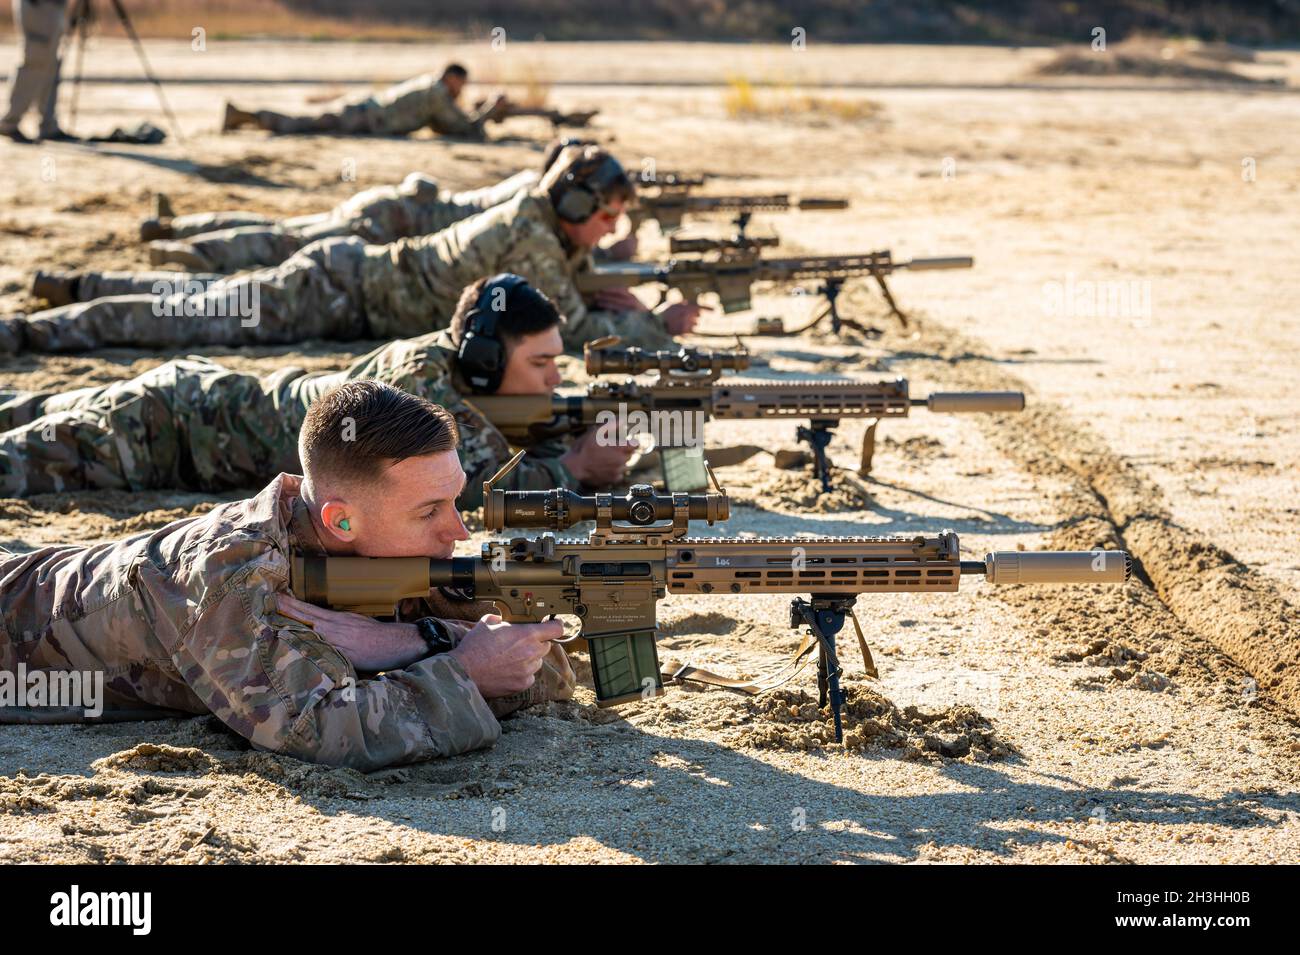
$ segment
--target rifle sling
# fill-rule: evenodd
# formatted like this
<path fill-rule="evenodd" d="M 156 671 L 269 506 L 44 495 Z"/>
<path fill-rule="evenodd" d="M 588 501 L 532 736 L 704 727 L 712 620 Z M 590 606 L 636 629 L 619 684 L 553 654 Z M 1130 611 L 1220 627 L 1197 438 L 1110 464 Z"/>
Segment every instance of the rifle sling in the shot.
<path fill-rule="evenodd" d="M 724 677 L 704 669 L 687 665 L 674 668 L 670 666 L 661 675 L 666 682 L 687 681 L 734 690 L 754 695 L 779 687 L 796 677 L 819 644 L 812 634 L 807 634 L 789 661 L 774 673 L 762 678 L 747 680 Z"/>
<path fill-rule="evenodd" d="M 738 691 L 751 695 L 756 695 L 782 686 L 800 673 L 818 646 L 817 638 L 810 633 L 806 634 L 790 660 L 775 672 L 765 677 L 747 680 L 724 677 L 704 669 L 687 665 L 667 667 L 661 675 L 665 682 L 677 682 L 686 681 Z M 879 679 L 879 675 L 861 627 L 855 613 L 849 611 L 863 659 L 865 673 L 870 678 Z"/>
<path fill-rule="evenodd" d="M 734 466 L 743 463 L 758 454 L 768 450 L 768 449 L 752 445 L 742 445 L 738 446 L 704 448 L 703 457 L 712 468 L 717 468 Z M 634 470 L 660 468 L 660 456 L 657 448 L 643 454 L 635 461 Z"/>

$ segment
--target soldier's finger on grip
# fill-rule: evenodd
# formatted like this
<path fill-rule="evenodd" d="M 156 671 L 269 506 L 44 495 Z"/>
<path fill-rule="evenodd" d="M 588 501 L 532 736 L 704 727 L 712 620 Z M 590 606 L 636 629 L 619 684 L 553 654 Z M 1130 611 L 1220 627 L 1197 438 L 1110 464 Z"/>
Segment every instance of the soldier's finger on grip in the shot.
<path fill-rule="evenodd" d="M 544 654 L 549 651 L 549 644 L 553 641 L 562 639 L 564 635 L 563 622 L 557 619 L 551 620 L 530 625 L 533 637 L 537 642 L 538 649 Z"/>

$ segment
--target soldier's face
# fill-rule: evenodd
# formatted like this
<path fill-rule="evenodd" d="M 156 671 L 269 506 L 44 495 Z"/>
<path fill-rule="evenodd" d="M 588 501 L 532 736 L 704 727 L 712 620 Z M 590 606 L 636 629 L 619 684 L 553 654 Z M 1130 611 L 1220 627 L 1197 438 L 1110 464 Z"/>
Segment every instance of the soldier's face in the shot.
<path fill-rule="evenodd" d="M 451 97 L 454 100 L 459 98 L 465 84 L 465 79 L 455 75 L 448 75 L 443 77 L 442 81 Z"/>
<path fill-rule="evenodd" d="M 556 364 L 557 357 L 564 352 L 559 326 L 526 336 L 508 345 L 506 368 L 497 393 L 503 395 L 534 395 L 549 394 L 562 383 L 562 377 Z"/>
<path fill-rule="evenodd" d="M 626 206 L 625 200 L 617 198 L 599 208 L 589 219 L 581 223 L 561 222 L 561 226 L 575 245 L 593 247 L 605 236 L 614 232 Z"/>
<path fill-rule="evenodd" d="M 468 539 L 469 534 L 455 505 L 455 499 L 464 487 L 466 478 L 455 450 L 402 460 L 388 468 L 383 479 L 368 498 L 351 509 L 358 519 L 352 522 L 355 533 L 353 548 L 358 556 L 387 557 L 420 556 L 443 558 L 451 556 L 456 542 Z"/>

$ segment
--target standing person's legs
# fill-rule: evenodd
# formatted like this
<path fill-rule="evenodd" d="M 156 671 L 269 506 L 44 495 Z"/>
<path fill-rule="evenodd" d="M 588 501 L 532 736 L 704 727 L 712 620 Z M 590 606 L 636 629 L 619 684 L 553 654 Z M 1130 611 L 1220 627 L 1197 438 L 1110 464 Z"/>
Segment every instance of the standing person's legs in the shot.
<path fill-rule="evenodd" d="M 52 122 L 53 112 L 52 100 L 57 79 L 59 43 L 63 33 L 65 12 L 63 0 L 13 0 L 14 20 L 23 41 L 23 60 L 15 71 L 11 84 L 8 110 L 0 121 L 0 133 L 9 134 L 17 129 L 20 121 L 31 105 L 39 102 L 46 113 L 41 125 L 42 134 L 57 131 L 57 122 Z"/>
<path fill-rule="evenodd" d="M 54 53 L 53 66 L 48 79 L 48 88 L 43 101 L 39 134 L 42 139 L 49 139 L 64 135 L 57 118 L 58 88 L 61 76 L 61 59 L 58 54 L 59 46 L 66 24 L 66 12 L 62 10 L 65 0 L 55 0 L 42 5 L 58 8 L 60 12 L 57 24 L 57 36 L 54 41 Z"/>

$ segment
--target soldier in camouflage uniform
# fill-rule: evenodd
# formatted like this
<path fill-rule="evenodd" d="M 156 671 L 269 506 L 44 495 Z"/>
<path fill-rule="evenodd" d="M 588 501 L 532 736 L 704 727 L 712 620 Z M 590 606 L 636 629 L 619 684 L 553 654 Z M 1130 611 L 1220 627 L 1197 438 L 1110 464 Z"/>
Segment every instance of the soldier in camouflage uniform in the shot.
<path fill-rule="evenodd" d="M 267 110 L 249 112 L 226 103 L 222 132 L 252 125 L 279 134 L 339 133 L 347 135 L 404 136 L 429 126 L 436 134 L 481 141 L 485 139 L 484 124 L 504 117 L 509 102 L 501 95 L 469 115 L 456 103 L 469 75 L 463 66 L 451 63 L 438 78 L 430 73 L 415 77 L 373 96 L 347 103 L 338 110 L 315 115 L 287 115 Z"/>
<path fill-rule="evenodd" d="M 150 245 L 150 260 L 153 265 L 175 264 L 196 272 L 225 273 L 279 264 L 303 247 L 319 239 L 336 236 L 356 236 L 371 244 L 385 244 L 410 236 L 431 234 L 505 201 L 536 186 L 540 174 L 528 169 L 489 187 L 452 194 L 439 189 L 436 181 L 422 173 L 413 173 L 397 186 L 380 186 L 360 192 L 327 212 L 278 220 L 245 212 L 206 213 L 145 221 L 141 236 L 154 239 Z M 79 294 L 75 300 L 86 300 L 87 296 Z M 51 298 L 51 304 L 66 304 Z"/>
<path fill-rule="evenodd" d="M 494 743 L 501 731 L 497 718 L 529 703 L 571 698 L 576 679 L 557 640 L 564 634 L 559 622 L 511 625 L 483 612 L 486 607 L 434 592 L 425 600 L 402 602 L 392 623 L 311 607 L 288 593 L 291 554 L 451 557 L 455 543 L 469 537 L 452 502 L 464 478 L 454 453 L 457 436 L 452 417 L 427 402 L 372 382 L 355 380 L 316 404 L 302 431 L 305 476 L 280 474 L 259 494 L 118 542 L 89 546 L 53 546 L 0 559 L 0 668 L 20 676 L 38 671 L 51 686 L 57 674 L 102 675 L 105 717 L 211 713 L 258 749 L 363 771 L 471 751 Z M 36 722 L 86 718 L 86 713 L 14 707 L 0 711 L 0 722 Z M 348 422 L 356 423 L 354 441 L 343 437 Z"/>
<path fill-rule="evenodd" d="M 534 190 L 431 235 L 409 238 L 385 245 L 368 245 L 358 238 L 328 238 L 305 247 L 280 266 L 207 282 L 181 272 L 147 278 L 155 294 L 116 295 L 0 321 L 0 351 L 68 352 L 111 346 L 173 348 L 203 344 L 278 344 L 317 338 L 341 340 L 411 337 L 446 326 L 462 289 L 483 275 L 511 272 L 521 275 L 555 302 L 567 319 L 563 334 L 566 348 L 579 352 L 586 341 L 615 334 L 628 344 L 649 348 L 670 347 L 673 335 L 689 331 L 700 311 L 693 302 L 674 303 L 653 312 L 638 307 L 630 295 L 610 308 L 589 308 L 575 286 L 576 273 L 591 266 L 591 248 L 612 230 L 634 190 L 617 160 L 595 146 L 567 148 Z M 80 280 L 95 285 L 96 275 L 87 272 Z"/>
<path fill-rule="evenodd" d="M 257 486 L 277 473 L 299 470 L 297 437 L 310 405 L 322 395 L 353 379 L 377 380 L 440 405 L 455 417 L 461 434 L 460 460 L 469 480 L 457 503 L 465 511 L 482 505 L 482 483 L 510 459 L 512 451 L 503 434 L 471 406 L 473 393 L 548 394 L 562 381 L 554 361 L 562 348 L 557 330 L 561 319 L 551 302 L 521 281 L 503 299 L 494 335 L 504 348 L 505 363 L 499 386 L 473 387 L 458 353 L 468 314 L 483 294 L 486 279 L 466 288 L 450 329 L 389 344 L 360 358 L 343 372 L 310 374 L 291 366 L 264 378 L 232 371 L 200 356 L 170 361 L 131 380 L 54 395 L 10 391 L 0 398 L 0 497 L 92 489 L 186 489 L 212 491 Z M 535 444 L 502 486 L 511 489 L 578 488 L 584 480 L 601 486 L 621 479 L 627 454 L 582 440 L 573 449 L 558 440 Z"/>

